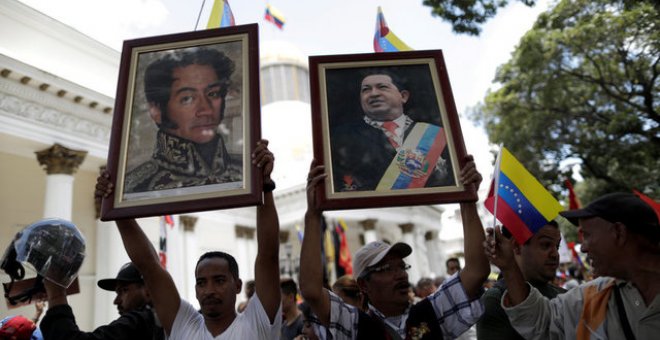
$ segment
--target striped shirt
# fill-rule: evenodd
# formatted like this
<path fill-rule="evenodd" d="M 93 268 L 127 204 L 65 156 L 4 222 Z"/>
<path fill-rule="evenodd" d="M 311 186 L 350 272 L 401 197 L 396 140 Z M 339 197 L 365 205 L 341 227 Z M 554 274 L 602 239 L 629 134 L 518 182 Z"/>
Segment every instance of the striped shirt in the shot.
<path fill-rule="evenodd" d="M 478 298 L 483 294 L 483 290 L 473 300 L 468 297 L 457 273 L 445 281 L 434 294 L 428 297 L 435 313 L 435 317 L 442 332 L 444 338 L 450 339 L 455 338 L 470 328 L 480 318 L 484 311 L 483 305 Z M 358 322 L 358 309 L 346 303 L 334 293 L 330 292 L 330 299 L 331 305 L 329 329 L 333 339 L 348 339 L 353 340 L 357 338 Z M 395 331 L 402 339 L 406 339 L 406 322 L 411 311 L 421 304 L 421 302 L 408 308 L 402 315 L 388 318 L 384 318 L 383 314 L 372 306 L 370 306 L 370 316 L 374 318 L 380 318 L 385 325 Z"/>

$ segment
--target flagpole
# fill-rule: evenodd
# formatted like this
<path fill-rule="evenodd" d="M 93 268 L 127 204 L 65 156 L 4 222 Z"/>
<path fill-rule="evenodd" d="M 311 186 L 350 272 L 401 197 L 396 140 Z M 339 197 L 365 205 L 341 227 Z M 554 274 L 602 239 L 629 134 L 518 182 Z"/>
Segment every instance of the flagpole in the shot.
<path fill-rule="evenodd" d="M 499 151 L 495 166 L 494 175 L 494 183 L 493 187 L 494 203 L 493 213 L 494 219 L 494 224 L 493 229 L 497 228 L 497 212 L 498 200 L 499 178 L 501 161 L 502 155 L 502 150 L 503 146 L 501 143 L 499 146 Z M 496 234 L 494 231 L 493 236 L 496 241 Z"/>
<path fill-rule="evenodd" d="M 198 14 L 197 20 L 195 25 L 194 30 L 197 30 L 200 18 L 205 4 L 205 0 L 203 0 L 202 3 L 200 10 Z"/>

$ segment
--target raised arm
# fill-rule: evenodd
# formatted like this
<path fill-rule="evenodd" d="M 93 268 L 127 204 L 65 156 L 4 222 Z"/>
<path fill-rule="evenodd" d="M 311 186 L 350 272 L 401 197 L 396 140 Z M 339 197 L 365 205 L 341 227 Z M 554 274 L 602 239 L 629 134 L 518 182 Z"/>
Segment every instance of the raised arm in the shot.
<path fill-rule="evenodd" d="M 300 259 L 301 263 L 300 272 L 300 287 L 301 293 L 304 299 L 309 305 L 318 318 L 321 324 L 328 327 L 330 318 L 330 301 L 329 292 L 323 288 L 323 268 L 321 250 L 321 224 L 322 212 L 317 207 L 316 193 L 318 185 L 326 176 L 324 166 L 317 165 L 315 159 L 311 165 L 307 181 L 307 211 L 305 215 L 305 227 Z"/>
<path fill-rule="evenodd" d="M 464 236 L 464 244 L 465 264 L 464 268 L 459 274 L 464 287 L 468 296 L 472 298 L 477 297 L 485 280 L 486 280 L 490 272 L 490 268 L 488 260 L 483 251 L 483 244 L 485 236 L 483 227 L 477 211 L 476 202 L 470 202 L 468 203 L 461 203 L 461 212 Z M 463 185 L 475 185 L 475 189 L 478 190 L 482 177 L 477 170 L 472 155 L 466 156 L 466 164 L 461 170 L 460 178 Z"/>
<path fill-rule="evenodd" d="M 252 162 L 262 171 L 264 186 L 264 204 L 257 207 L 257 225 L 256 229 L 258 248 L 255 265 L 255 287 L 257 295 L 262 303 L 271 323 L 274 321 L 281 303 L 279 277 L 279 222 L 272 192 L 274 182 L 270 177 L 274 164 L 274 158 L 271 152 L 267 149 L 268 140 L 260 140 L 252 154 Z"/>
<path fill-rule="evenodd" d="M 173 280 L 167 271 L 161 267 L 159 259 L 155 250 L 146 235 L 134 219 L 125 219 L 116 221 L 126 251 L 130 258 L 142 275 L 146 286 L 152 298 L 153 305 L 157 313 L 162 326 L 169 336 L 180 304 L 180 296 Z M 109 173 L 106 171 L 98 177 L 96 188 L 96 194 L 106 198 L 113 192 L 113 184 L 111 183 Z"/>

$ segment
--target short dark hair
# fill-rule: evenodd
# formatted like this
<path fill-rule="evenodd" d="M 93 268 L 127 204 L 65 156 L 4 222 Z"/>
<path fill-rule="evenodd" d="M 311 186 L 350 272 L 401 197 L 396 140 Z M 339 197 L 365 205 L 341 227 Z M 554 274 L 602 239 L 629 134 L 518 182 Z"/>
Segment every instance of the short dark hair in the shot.
<path fill-rule="evenodd" d="M 201 261 L 212 258 L 218 258 L 225 259 L 228 263 L 229 269 L 231 273 L 235 280 L 239 280 L 239 272 L 238 265 L 234 257 L 227 253 L 219 251 L 211 251 L 207 252 L 200 256 L 195 267 L 195 273 Z"/>
<path fill-rule="evenodd" d="M 396 86 L 399 91 L 408 90 L 408 85 L 407 81 L 394 70 L 390 67 L 369 67 L 362 70 L 360 74 L 361 75 L 360 80 L 360 84 L 367 76 L 378 75 L 385 75 L 391 78 L 393 84 Z"/>
<path fill-rule="evenodd" d="M 280 284 L 281 292 L 286 295 L 297 295 L 298 289 L 297 290 L 297 285 L 293 279 L 283 279 Z"/>
<path fill-rule="evenodd" d="M 361 294 L 360 289 L 356 281 L 350 276 L 344 275 L 336 280 L 332 287 L 332 291 L 341 291 L 347 296 L 353 299 L 358 300 Z"/>
<path fill-rule="evenodd" d="M 223 99 L 220 110 L 220 120 L 224 117 L 225 103 L 224 99 L 231 83 L 230 78 L 235 68 L 234 62 L 223 53 L 215 49 L 204 47 L 191 47 L 193 48 L 178 49 L 167 53 L 147 66 L 144 78 L 144 89 L 146 98 L 148 103 L 159 108 L 162 114 L 160 127 L 171 128 L 177 128 L 176 124 L 169 119 L 167 108 L 167 104 L 170 99 L 170 93 L 173 80 L 173 72 L 175 68 L 185 67 L 191 65 L 206 65 L 210 66 L 214 69 L 220 84 L 220 94 Z"/>
<path fill-rule="evenodd" d="M 417 290 L 428 288 L 434 285 L 434 283 L 433 279 L 426 277 L 422 277 L 417 283 L 417 287 L 416 285 Z"/>
<path fill-rule="evenodd" d="M 460 261 L 459 259 L 455 257 L 452 257 L 447 259 L 445 264 L 447 268 L 450 262 L 454 262 L 458 263 L 460 269 Z"/>

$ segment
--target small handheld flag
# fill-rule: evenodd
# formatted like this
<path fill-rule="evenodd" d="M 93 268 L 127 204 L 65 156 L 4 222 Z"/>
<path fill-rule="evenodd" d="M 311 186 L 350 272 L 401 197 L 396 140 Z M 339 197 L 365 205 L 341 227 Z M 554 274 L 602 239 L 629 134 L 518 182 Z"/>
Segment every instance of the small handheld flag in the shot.
<path fill-rule="evenodd" d="M 496 168 L 494 178 L 487 198 L 484 203 L 486 208 L 502 223 L 506 226 L 519 244 L 523 244 L 541 228 L 556 217 L 563 208 L 557 201 L 524 167 L 504 146 L 500 152 L 499 167 Z M 497 201 L 497 207 L 495 210 L 495 201 Z"/>
<path fill-rule="evenodd" d="M 276 25 L 279 29 L 283 29 L 283 27 L 286 21 L 283 15 L 278 10 L 271 6 L 272 5 L 267 4 L 266 7 L 265 15 L 264 19 Z"/>
<path fill-rule="evenodd" d="M 385 20 L 381 7 L 379 5 L 378 9 L 376 27 L 373 44 L 375 52 L 387 52 L 408 51 L 413 50 L 397 37 L 389 28 Z"/>
<path fill-rule="evenodd" d="M 235 24 L 235 20 L 229 4 L 227 0 L 215 0 L 211 12 L 207 26 L 207 29 L 214 28 L 234 26 Z"/>

